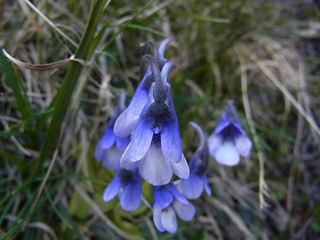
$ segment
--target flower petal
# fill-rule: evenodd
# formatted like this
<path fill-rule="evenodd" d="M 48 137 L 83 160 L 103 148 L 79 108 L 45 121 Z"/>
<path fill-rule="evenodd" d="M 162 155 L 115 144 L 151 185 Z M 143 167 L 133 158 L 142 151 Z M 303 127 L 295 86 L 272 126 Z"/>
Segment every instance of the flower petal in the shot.
<path fill-rule="evenodd" d="M 184 154 L 181 155 L 181 160 L 177 163 L 170 162 L 170 164 L 172 168 L 174 173 L 180 178 L 185 179 L 189 177 L 190 172 L 188 164 L 184 156 Z"/>
<path fill-rule="evenodd" d="M 98 161 L 102 161 L 106 153 L 106 150 L 113 146 L 116 137 L 113 131 L 112 127 L 110 127 L 108 126 L 103 135 L 101 139 L 98 143 L 96 147 L 94 155 L 95 157 Z"/>
<path fill-rule="evenodd" d="M 172 96 L 172 92 L 171 87 L 168 87 L 168 92 L 166 101 L 173 115 L 175 120 L 173 121 L 166 119 L 161 134 L 161 143 L 163 155 L 171 162 L 178 162 L 181 160 L 182 148 L 181 136 L 180 135 L 178 122 L 173 103 Z"/>
<path fill-rule="evenodd" d="M 163 154 L 168 160 L 168 161 L 176 163 L 180 161 L 182 152 L 182 145 L 181 140 L 178 123 L 176 119 L 174 122 L 168 121 L 165 122 L 163 129 L 160 135 L 161 135 L 161 145 Z"/>
<path fill-rule="evenodd" d="M 251 149 L 252 145 L 252 143 L 250 139 L 244 135 L 241 135 L 241 136 L 235 139 L 235 144 L 238 151 L 241 156 L 246 157 L 250 154 Z"/>
<path fill-rule="evenodd" d="M 139 115 L 138 117 L 129 119 L 128 116 L 128 109 L 125 109 L 120 115 L 117 119 L 114 126 L 114 133 L 119 137 L 126 137 L 130 135 L 134 130 L 138 121 Z"/>
<path fill-rule="evenodd" d="M 102 148 L 106 149 L 111 147 L 114 144 L 116 136 L 115 136 L 113 128 L 114 127 L 108 126 L 105 131 L 99 143 L 100 143 Z"/>
<path fill-rule="evenodd" d="M 164 227 L 162 225 L 161 220 L 162 210 L 155 207 L 153 207 L 153 220 L 155 225 L 158 230 L 158 231 L 163 232 L 165 231 Z"/>
<path fill-rule="evenodd" d="M 170 207 L 162 211 L 161 218 L 162 227 L 163 226 L 165 230 L 171 233 L 175 233 L 177 229 L 177 224 L 175 212 L 172 207 Z"/>
<path fill-rule="evenodd" d="M 120 166 L 120 161 L 122 154 L 122 152 L 114 146 L 107 150 L 105 156 L 103 160 L 105 167 L 111 170 L 117 170 Z"/>
<path fill-rule="evenodd" d="M 152 141 L 153 135 L 153 131 L 149 128 L 150 124 L 150 118 L 148 118 L 144 119 L 140 118 L 132 136 L 129 150 L 130 152 L 130 157 L 131 161 L 137 161 L 142 159 L 146 154 L 147 153 Z"/>
<path fill-rule="evenodd" d="M 232 142 L 224 142 L 217 150 L 215 153 L 215 155 L 217 162 L 223 165 L 232 166 L 234 166 L 238 164 L 240 160 L 240 157 L 238 152 L 236 148 Z"/>
<path fill-rule="evenodd" d="M 153 185 L 157 186 L 162 185 L 168 184 L 170 180 L 172 175 L 172 171 L 171 167 L 169 163 L 165 158 L 162 153 L 161 148 L 151 145 L 149 150 L 146 155 L 142 160 L 140 164 L 139 169 L 141 176 L 147 181 Z"/>
<path fill-rule="evenodd" d="M 129 119 L 138 119 L 148 99 L 148 90 L 150 89 L 142 89 L 143 86 L 148 72 L 147 72 L 143 79 L 140 83 L 127 109 L 128 110 L 127 117 Z"/>
<path fill-rule="evenodd" d="M 172 193 L 165 187 L 154 187 L 153 185 L 153 202 L 155 207 L 159 209 L 163 209 L 167 207 L 172 203 L 174 199 Z"/>
<path fill-rule="evenodd" d="M 184 203 L 188 203 L 188 201 L 185 197 L 184 195 L 183 195 L 179 192 L 174 184 L 170 184 L 170 190 L 173 195 L 175 198 L 176 199 Z"/>
<path fill-rule="evenodd" d="M 225 113 L 223 113 L 214 131 L 214 134 L 218 134 L 222 131 L 231 123 L 229 119 L 227 118 Z"/>
<path fill-rule="evenodd" d="M 182 189 L 182 193 L 189 199 L 196 199 L 200 197 L 203 191 L 204 184 L 203 183 L 202 179 L 199 175 L 192 173 L 191 173 L 188 179 L 183 179 L 181 182 Z"/>
<path fill-rule="evenodd" d="M 222 142 L 222 138 L 221 136 L 214 133 L 208 138 L 209 151 L 212 156 L 214 156 L 216 151 L 221 144 Z"/>
<path fill-rule="evenodd" d="M 135 181 L 130 181 L 124 188 L 119 198 L 120 198 L 120 204 L 123 210 L 128 211 L 135 211 L 140 206 L 141 198 L 141 179 L 139 175 L 137 174 L 138 179 Z"/>
<path fill-rule="evenodd" d="M 119 137 L 117 137 L 116 140 L 116 145 L 119 150 L 123 152 L 125 150 L 129 143 L 130 142 L 130 138 L 128 137 L 123 137 L 125 138 Z"/>
<path fill-rule="evenodd" d="M 117 171 L 113 179 L 107 187 L 104 192 L 103 196 L 103 200 L 107 202 L 114 198 L 118 193 L 121 187 L 120 177 L 118 172 Z"/>
<path fill-rule="evenodd" d="M 122 156 L 120 160 L 120 167 L 125 169 L 128 170 L 134 170 L 138 168 L 140 163 L 140 161 L 136 161 L 134 162 L 130 160 L 130 156 L 129 151 L 131 143 L 129 143 L 128 147 L 127 147 L 122 155 Z"/>
<path fill-rule="evenodd" d="M 173 203 L 173 207 L 175 211 L 179 218 L 185 221 L 189 221 L 193 218 L 195 214 L 195 210 L 194 206 L 190 203 L 189 202 L 186 204 L 181 202 L 177 200 L 176 199 Z"/>

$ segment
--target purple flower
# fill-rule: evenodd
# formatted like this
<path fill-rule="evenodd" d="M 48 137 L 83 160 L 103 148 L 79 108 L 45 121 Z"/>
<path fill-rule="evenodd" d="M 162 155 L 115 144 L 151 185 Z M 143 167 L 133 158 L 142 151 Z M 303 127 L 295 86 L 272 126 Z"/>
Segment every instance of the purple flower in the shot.
<path fill-rule="evenodd" d="M 113 114 L 101 139 L 98 143 L 96 147 L 94 155 L 97 160 L 103 162 L 106 168 L 113 170 L 117 170 L 120 166 L 120 159 L 124 150 L 125 150 L 128 145 L 130 141 L 130 137 L 124 137 L 124 138 L 116 136 L 114 132 L 114 125 L 115 121 L 122 111 L 124 110 L 125 94 L 121 93 L 119 97 L 118 105 L 115 109 L 114 114 Z"/>
<path fill-rule="evenodd" d="M 118 194 L 120 201 L 120 205 L 124 211 L 134 211 L 140 206 L 141 198 L 141 178 L 138 171 L 130 171 L 123 169 L 119 169 L 116 173 L 113 179 L 104 192 L 103 197 L 104 201 L 108 202 L 113 199 Z"/>
<path fill-rule="evenodd" d="M 148 100 L 140 116 L 136 127 L 134 131 L 130 142 L 121 159 L 120 164 L 122 168 L 131 169 L 139 168 L 141 176 L 147 181 L 153 185 L 163 185 L 169 183 L 173 172 L 180 178 L 187 178 L 189 175 L 189 168 L 185 158 L 182 152 L 182 146 L 177 117 L 174 109 L 172 97 L 171 87 L 167 80 L 168 71 L 176 65 L 168 61 L 163 67 L 161 73 L 153 57 L 149 55 L 145 57 L 149 62 L 154 82 L 151 87 Z"/>
<path fill-rule="evenodd" d="M 207 136 L 203 131 L 196 123 L 190 122 L 190 125 L 194 127 L 197 131 L 200 137 L 200 145 L 193 156 L 190 162 L 190 174 L 188 179 L 181 179 L 181 190 L 184 195 L 189 199 L 196 199 L 200 197 L 204 188 L 209 196 L 211 194 L 211 190 L 209 186 L 206 173 L 208 168 L 209 153 Z"/>
<path fill-rule="evenodd" d="M 171 182 L 170 184 L 162 186 L 153 186 L 153 198 L 154 202 L 153 211 L 153 217 L 154 223 L 157 229 L 161 232 L 166 231 L 172 233 L 176 232 L 177 228 L 177 224 L 176 215 L 181 219 L 185 221 L 189 221 L 193 218 L 195 214 L 195 210 L 194 206 L 190 203 L 188 201 L 176 188 Z"/>
<path fill-rule="evenodd" d="M 135 128 L 138 121 L 140 115 L 148 99 L 148 94 L 153 80 L 151 76 L 151 70 L 149 66 L 136 91 L 130 103 L 123 113 L 120 115 L 115 124 L 114 131 L 117 136 L 124 137 L 128 136 L 132 133 Z M 160 43 L 159 49 L 152 43 L 146 43 L 145 46 L 152 46 L 154 50 L 154 56 L 158 65 L 159 69 L 161 70 L 163 66 L 167 61 L 164 57 L 164 52 L 166 47 L 173 39 L 167 38 Z"/>
<path fill-rule="evenodd" d="M 215 157 L 218 163 L 229 166 L 233 166 L 238 164 L 240 160 L 240 156 L 245 157 L 249 155 L 251 150 L 252 144 L 251 140 L 248 138 L 239 121 L 232 101 L 228 101 L 223 113 L 213 134 L 208 138 L 209 144 L 209 150 L 211 155 Z"/>

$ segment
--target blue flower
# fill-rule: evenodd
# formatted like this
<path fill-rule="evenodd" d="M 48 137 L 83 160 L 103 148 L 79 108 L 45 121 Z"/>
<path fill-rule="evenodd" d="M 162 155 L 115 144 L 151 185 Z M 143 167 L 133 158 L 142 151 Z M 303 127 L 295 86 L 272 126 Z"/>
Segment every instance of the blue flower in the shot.
<path fill-rule="evenodd" d="M 248 138 L 239 121 L 232 101 L 228 101 L 223 113 L 213 134 L 208 138 L 209 144 L 209 150 L 211 155 L 215 157 L 218 163 L 229 166 L 233 166 L 238 164 L 240 160 L 240 156 L 245 157 L 249 155 L 251 150 L 252 144 L 251 140 Z"/>
<path fill-rule="evenodd" d="M 209 186 L 207 178 L 207 174 L 209 155 L 208 142 L 206 134 L 203 131 L 196 123 L 190 122 L 190 125 L 194 127 L 197 131 L 200 137 L 200 145 L 193 156 L 190 162 L 190 174 L 188 179 L 181 179 L 181 190 L 184 195 L 189 199 L 196 199 L 200 197 L 204 188 L 209 196 L 211 194 L 211 190 Z"/>
<path fill-rule="evenodd" d="M 141 178 L 138 171 L 130 171 L 123 169 L 119 169 L 116 173 L 113 179 L 104 192 L 103 197 L 104 201 L 108 202 L 113 199 L 117 194 L 120 200 L 120 205 L 124 211 L 135 211 L 140 205 L 142 193 L 141 195 Z"/>
<path fill-rule="evenodd" d="M 194 206 L 190 203 L 188 201 L 176 188 L 171 182 L 170 184 L 162 186 L 157 187 L 153 185 L 153 202 L 154 200 L 153 209 L 153 217 L 154 223 L 157 229 L 161 232 L 166 231 L 172 233 L 176 232 L 177 228 L 177 224 L 176 215 L 181 219 L 185 221 L 189 221 L 193 218 L 195 214 L 195 210 Z"/>
<path fill-rule="evenodd" d="M 167 80 L 169 70 L 175 65 L 168 61 L 163 67 L 161 73 L 157 64 L 152 56 L 145 56 L 146 60 L 148 60 L 151 67 L 152 77 L 154 81 L 151 86 L 148 100 L 140 116 L 130 142 L 121 159 L 120 163 L 121 167 L 131 170 L 139 167 L 140 175 L 147 181 L 153 185 L 163 185 L 169 183 L 173 172 L 180 178 L 187 178 L 189 175 L 189 168 L 185 158 L 182 152 L 182 146 L 177 117 L 174 109 L 172 97 L 171 87 Z"/>
<path fill-rule="evenodd" d="M 115 121 L 122 111 L 124 110 L 125 94 L 121 92 L 119 99 L 118 104 L 115 109 L 114 114 L 113 114 L 101 139 L 98 143 L 96 147 L 94 155 L 97 160 L 103 162 L 106 168 L 113 170 L 117 170 L 120 166 L 120 161 L 122 154 L 128 145 L 130 141 L 130 137 L 119 137 L 115 135 L 114 130 L 114 125 Z"/>
<path fill-rule="evenodd" d="M 153 80 L 151 76 L 151 70 L 149 66 L 136 91 L 130 103 L 123 113 L 120 115 L 115 124 L 114 131 L 117 136 L 124 137 L 128 136 L 132 133 L 135 128 L 142 111 L 148 99 L 149 90 Z M 158 65 L 159 69 L 161 70 L 163 66 L 167 61 L 164 57 L 164 52 L 166 47 L 173 39 L 167 38 L 160 43 L 159 49 L 156 48 L 154 44 L 150 43 L 145 44 L 145 46 L 151 45 L 154 50 L 154 56 Z"/>

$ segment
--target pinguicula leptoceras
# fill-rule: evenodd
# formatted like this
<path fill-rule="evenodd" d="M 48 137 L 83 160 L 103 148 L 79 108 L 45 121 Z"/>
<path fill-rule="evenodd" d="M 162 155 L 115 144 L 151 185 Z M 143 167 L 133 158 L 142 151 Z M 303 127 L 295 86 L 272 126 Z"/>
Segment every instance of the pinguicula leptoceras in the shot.
<path fill-rule="evenodd" d="M 185 221 L 190 221 L 194 217 L 195 213 L 195 209 L 193 205 L 178 191 L 173 183 L 168 184 L 163 186 L 153 186 L 153 197 L 154 201 L 153 208 L 153 217 L 154 223 L 157 229 L 161 232 L 166 231 L 172 233 L 176 232 L 177 228 L 177 224 L 176 215 L 181 219 Z"/>
<path fill-rule="evenodd" d="M 210 154 L 216 158 L 217 162 L 223 165 L 232 166 L 237 165 L 240 160 L 240 156 L 245 157 L 249 155 L 251 150 L 252 144 L 251 140 L 248 138 L 238 119 L 236 111 L 232 100 L 228 101 L 223 113 L 214 132 L 208 139 L 209 143 L 209 150 Z"/>
<path fill-rule="evenodd" d="M 209 152 L 207 135 L 205 134 L 200 126 L 193 122 L 190 122 L 190 125 L 197 131 L 200 138 L 200 145 L 192 157 L 190 163 L 190 174 L 188 179 L 184 179 L 180 180 L 179 184 L 181 184 L 181 190 L 184 195 L 189 199 L 196 199 L 200 197 L 204 189 L 205 189 L 208 195 L 211 195 L 211 190 L 208 183 L 207 177 L 207 173 L 209 161 Z"/>
<path fill-rule="evenodd" d="M 141 175 L 144 179 L 153 185 L 163 185 L 170 182 L 173 171 L 179 178 L 187 178 L 189 175 L 189 168 L 186 160 L 182 152 L 182 146 L 177 117 L 175 111 L 173 104 L 171 86 L 168 80 L 168 72 L 173 68 L 175 68 L 175 64 L 171 62 L 167 62 L 165 59 L 158 56 L 152 56 L 147 54 L 143 57 L 143 61 L 147 61 L 149 65 L 147 72 L 138 88 L 140 92 L 138 99 L 134 102 L 144 103 L 143 109 L 139 103 L 136 109 L 141 109 L 139 116 L 131 137 L 131 141 L 124 152 L 120 161 L 120 166 L 128 170 L 134 170 L 138 168 Z M 130 106 L 133 110 L 136 106 L 131 102 L 127 110 L 117 120 L 115 126 L 121 128 L 121 124 L 124 123 L 124 129 L 128 125 L 123 122 L 128 121 L 129 111 Z M 121 136 L 127 135 L 128 131 L 120 131 Z M 128 128 L 132 127 L 131 123 Z M 115 131 L 116 135 L 119 132 Z"/>
<path fill-rule="evenodd" d="M 98 143 L 95 150 L 95 157 L 98 161 L 102 161 L 104 163 L 105 167 L 111 170 L 115 170 L 119 169 L 120 165 L 120 160 L 123 152 L 129 144 L 130 140 L 129 136 L 121 137 L 115 135 L 114 130 L 114 125 L 117 118 L 122 113 L 125 108 L 125 94 L 123 91 L 119 96 L 117 105 L 112 116 L 108 123 L 107 127 L 102 137 Z"/>

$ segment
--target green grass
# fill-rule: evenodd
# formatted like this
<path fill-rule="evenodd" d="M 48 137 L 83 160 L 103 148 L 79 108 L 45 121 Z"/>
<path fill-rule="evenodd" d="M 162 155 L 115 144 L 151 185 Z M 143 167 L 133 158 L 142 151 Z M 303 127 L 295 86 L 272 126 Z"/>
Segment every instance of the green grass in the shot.
<path fill-rule="evenodd" d="M 316 46 L 320 40 L 316 32 L 316 25 L 308 24 L 319 20 L 319 6 L 301 0 L 289 1 L 220 0 L 210 1 L 144 1 L 70 0 L 62 1 L 31 1 L 39 13 L 25 0 L 28 11 L 23 10 L 21 3 L 4 1 L 0 7 L 0 46 L 15 58 L 29 64 L 47 64 L 75 56 L 68 64 L 46 71 L 32 71 L 13 64 L 0 51 L 0 239 L 236 239 L 266 239 L 316 239 L 320 237 L 319 203 L 319 138 L 314 126 L 309 125 L 310 119 L 319 124 L 319 50 Z M 192 202 L 198 211 L 192 222 L 179 221 L 177 234 L 156 232 L 152 223 L 152 211 L 143 204 L 137 211 L 130 213 L 122 211 L 117 199 L 107 203 L 102 200 L 103 192 L 115 173 L 106 169 L 93 158 L 95 146 L 102 135 L 116 102 L 115 96 L 123 89 L 131 97 L 139 81 L 140 47 L 141 42 L 154 41 L 157 45 L 164 37 L 171 37 L 175 41 L 167 47 L 166 57 L 178 65 L 170 74 L 174 102 L 179 122 L 185 156 L 189 161 L 197 146 L 197 137 L 189 125 L 190 120 L 203 126 L 208 135 L 212 133 L 227 100 L 233 99 L 243 126 L 254 143 L 250 158 L 242 159 L 240 165 L 230 168 L 219 166 L 214 159 L 210 160 L 208 175 L 213 194 Z M 144 197 L 152 203 L 151 186 L 143 184 Z M 266 72 L 270 71 L 286 90 L 280 89 Z M 305 115 L 293 104 L 290 95 L 302 106 Z M 40 30 L 29 20 L 34 19 Z M 263 200 L 267 205 L 260 209 Z M 249 99 L 249 107 L 243 100 Z"/>

